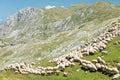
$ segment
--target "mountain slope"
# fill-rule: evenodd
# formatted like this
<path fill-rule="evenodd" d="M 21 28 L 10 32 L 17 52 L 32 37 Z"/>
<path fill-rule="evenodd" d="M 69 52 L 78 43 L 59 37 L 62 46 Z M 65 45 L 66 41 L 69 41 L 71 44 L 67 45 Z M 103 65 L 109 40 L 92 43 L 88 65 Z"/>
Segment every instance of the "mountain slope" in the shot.
<path fill-rule="evenodd" d="M 59 75 L 56 75 L 56 73 L 54 73 L 42 75 L 38 73 L 36 74 L 30 74 L 32 73 L 27 74 L 25 73 L 19 74 L 17 71 L 15 72 L 11 70 L 5 70 L 0 73 L 0 79 L 3 80 L 12 80 L 10 79 L 15 80 L 42 80 L 40 79 L 49 80 L 81 80 L 79 79 L 86 80 L 95 80 L 93 79 L 98 80 L 111 80 L 114 74 L 112 75 L 111 76 L 108 71 L 108 74 L 103 68 L 103 73 L 102 70 L 95 71 L 95 73 L 93 70 L 93 72 L 88 69 L 83 69 L 82 64 L 77 61 L 72 61 L 76 64 L 74 66 L 70 66 L 70 65 L 66 67 L 64 68 L 66 69 L 62 69 L 60 68 L 61 72 L 60 70 Z M 110 42 L 108 41 L 107 47 L 103 49 L 103 51 L 107 51 L 108 52 L 103 54 L 103 52 L 101 51 L 95 52 L 94 54 L 85 56 L 83 57 L 81 57 L 81 59 L 91 61 L 91 62 L 95 64 L 96 62 L 94 63 L 93 60 L 95 60 L 99 57 L 101 56 L 103 61 L 103 59 L 105 60 L 105 64 L 103 65 L 107 65 L 110 68 L 114 67 L 115 69 L 118 63 L 120 63 L 120 50 L 119 46 L 120 47 L 119 43 L 116 44 L 116 42 L 120 41 L 120 37 L 119 35 L 115 35 L 117 36 L 114 36 Z M 45 60 L 43 60 L 38 64 L 36 65 L 40 66 L 38 67 L 43 66 L 47 68 L 49 66 L 56 66 L 56 64 L 50 63 L 47 59 L 47 63 Z M 114 29 L 117 33 L 118 29 L 113 28 L 113 26 L 119 28 L 116 26 L 114 26 L 116 24 L 112 23 L 113 24 L 108 26 L 111 26 L 111 29 L 107 30 L 110 31 L 108 34 L 114 33 Z M 94 40 L 92 44 L 92 42 L 88 45 L 91 45 L 98 42 L 99 42 L 97 39 L 100 39 L 98 38 L 94 38 L 97 40 L 98 41 L 94 42 Z M 65 75 L 63 78 L 64 72 L 68 72 L 68 76 L 65 77 Z M 107 34 L 103 34 L 107 32 L 103 32 L 101 36 Z M 63 60 L 65 55 L 61 57 L 61 60 L 62 58 Z M 120 78 L 116 79 L 114 80 L 120 80 Z M 31 67 L 35 69 L 37 68 Z M 37 70 L 38 72 L 40 68 Z M 120 34 L 119 31 L 118 34 Z M 77 50 L 78 52 L 80 51 L 78 50 Z M 73 52 L 75 54 L 77 53 Z M 104 39 L 102 40 L 103 41 L 104 41 Z M 81 54 L 79 53 L 78 53 L 77 54 Z M 87 45 L 86 47 L 88 47 Z M 74 54 L 73 56 L 75 56 Z M 119 19 L 120 21 L 120 18 Z M 107 37 L 106 38 L 107 40 Z M 59 58 L 60 60 L 60 57 Z M 27 68 L 26 69 L 27 71 Z"/>
<path fill-rule="evenodd" d="M 50 58 L 58 56 L 69 52 L 73 50 L 81 48 L 82 45 L 87 41 L 92 39 L 102 32 L 106 29 L 108 28 L 107 25 L 118 17 L 120 16 L 120 6 L 115 5 L 110 3 L 98 2 L 98 3 L 91 5 L 84 4 L 76 5 L 67 8 L 59 7 L 54 8 L 50 9 L 30 8 L 26 8 L 21 10 L 10 17 L 8 19 L 0 28 L 1 38 L 0 59 L 1 57 L 0 63 L 1 61 L 0 68 L 1 68 L 6 65 L 11 63 L 20 62 L 38 62 L 42 59 L 46 58 Z"/>

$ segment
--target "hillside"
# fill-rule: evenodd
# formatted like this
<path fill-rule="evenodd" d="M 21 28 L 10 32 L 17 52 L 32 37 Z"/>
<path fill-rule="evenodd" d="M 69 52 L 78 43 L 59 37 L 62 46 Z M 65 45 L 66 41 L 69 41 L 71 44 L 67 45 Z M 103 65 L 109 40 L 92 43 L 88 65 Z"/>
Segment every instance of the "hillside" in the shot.
<path fill-rule="evenodd" d="M 56 7 L 51 9 L 39 8 L 26 8 L 21 10 L 9 17 L 7 21 L 2 25 L 0 27 L 0 64 L 0 68 L 2 68 L 8 64 L 25 62 L 29 63 L 34 62 L 38 63 L 37 66 L 41 60 L 52 59 L 53 57 L 57 57 L 61 55 L 65 54 L 77 49 L 81 49 L 85 44 L 87 41 L 91 41 L 101 33 L 103 32 L 111 26 L 107 26 L 110 24 L 115 20 L 119 18 L 120 14 L 120 6 L 109 3 L 102 2 L 98 2 L 98 3 L 90 5 L 86 4 L 80 4 L 65 8 L 61 7 Z M 5 73 L 1 74 L 1 77 L 3 77 L 3 80 L 6 79 L 3 75 L 7 76 L 7 75 L 11 75 L 10 78 L 12 78 L 12 76 L 17 76 L 21 77 L 21 80 L 27 79 L 27 78 L 20 74 L 16 75 L 12 74 L 10 70 L 10 74 L 5 72 Z M 35 75 L 27 75 L 29 79 L 30 78 L 34 76 Z M 73 75 L 74 79 L 76 75 Z M 93 74 L 95 73 L 91 74 L 89 75 L 95 75 Z M 38 77 L 40 76 L 36 76 L 34 77 Z M 13 79 L 17 80 L 14 78 L 13 78 Z"/>
<path fill-rule="evenodd" d="M 43 60 L 39 63 L 33 65 L 33 62 L 31 66 L 31 64 L 23 63 L 18 64 L 18 63 L 7 65 L 4 69 L 6 70 L 2 70 L 0 74 L 0 79 L 5 80 L 89 80 L 111 80 L 111 79 L 115 80 L 119 80 L 120 78 L 119 70 L 120 70 L 120 30 L 120 18 L 113 22 L 109 25 L 108 25 L 110 28 L 106 30 L 93 40 L 87 43 L 83 48 L 64 55 L 57 58 L 54 58 L 48 62 L 48 60 Z M 22 66 L 20 67 L 18 69 L 18 66 Z M 54 62 L 55 63 L 50 63 L 50 62 Z M 43 72 L 45 69 L 45 73 Z M 92 66 L 92 67 L 90 66 L 91 64 Z M 51 72 L 52 70 L 54 72 Z M 88 66 L 86 65 L 89 64 Z M 48 72 L 49 70 L 50 72 Z M 66 76 L 65 74 L 66 72 Z M 61 65 L 63 66 L 60 66 Z M 58 71 L 60 72 L 57 72 Z M 119 79 L 116 79 L 117 78 Z"/>
<path fill-rule="evenodd" d="M 50 75 L 46 75 L 48 76 L 44 75 L 46 76 L 31 74 L 21 74 L 17 73 L 12 70 L 2 71 L 4 72 L 0 73 L 0 79 L 3 80 L 89 80 L 87 79 L 92 80 L 111 80 L 112 78 L 113 77 L 108 74 L 105 74 L 101 72 L 96 72 L 84 71 L 79 63 L 75 63 L 77 64 L 75 66 L 66 68 L 65 71 L 69 73 L 68 77 L 63 77 L 63 72 L 60 73 L 59 76 L 54 75 L 56 74 Z M 119 49 L 120 45 L 113 45 L 115 41 L 116 41 L 120 40 L 120 37 L 117 37 L 115 38 L 110 42 L 105 50 L 106 50 L 110 53 L 108 55 L 104 55 L 106 57 L 104 57 L 105 61 L 109 64 L 113 64 L 111 66 L 115 65 L 114 66 L 118 63 L 116 62 L 120 62 L 120 54 Z M 84 57 L 84 59 L 89 60 L 97 59 L 97 57 L 102 55 L 103 56 L 103 54 L 100 52 L 96 53 L 97 54 L 90 56 L 92 55 Z M 43 60 L 39 65 L 44 65 L 42 66 L 50 65 L 48 66 L 52 65 L 52 66 L 55 64 L 49 63 L 45 63 L 47 62 Z M 117 53 L 115 56 L 114 53 Z M 120 79 L 116 79 L 119 80 L 120 80 Z"/>

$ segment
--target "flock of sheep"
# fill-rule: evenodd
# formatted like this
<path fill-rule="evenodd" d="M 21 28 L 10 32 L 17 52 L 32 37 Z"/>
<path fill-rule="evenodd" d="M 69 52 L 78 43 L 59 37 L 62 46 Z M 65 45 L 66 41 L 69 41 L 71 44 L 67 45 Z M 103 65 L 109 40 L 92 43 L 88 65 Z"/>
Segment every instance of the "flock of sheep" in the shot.
<path fill-rule="evenodd" d="M 91 42 L 86 43 L 83 49 L 81 50 L 76 50 L 64 55 L 57 58 L 55 58 L 49 61 L 49 62 L 53 62 L 56 63 L 56 66 L 52 67 L 48 66 L 50 67 L 44 67 L 40 66 L 36 67 L 31 64 L 23 63 L 17 64 L 19 63 L 12 64 L 5 66 L 3 70 L 7 70 L 12 69 L 16 71 L 14 72 L 18 72 L 22 74 L 28 74 L 33 73 L 31 74 L 47 75 L 56 74 L 54 75 L 59 75 L 62 69 L 64 71 L 65 68 L 71 66 L 75 66 L 75 63 L 73 62 L 79 62 L 82 66 L 82 68 L 87 70 L 94 71 L 99 71 L 104 72 L 108 74 L 112 74 L 113 75 L 113 79 L 119 78 L 120 76 L 119 72 L 120 68 L 120 63 L 117 64 L 117 67 L 111 67 L 107 66 L 105 61 L 101 58 L 103 57 L 98 57 L 98 58 L 91 61 L 89 61 L 81 58 L 88 55 L 92 55 L 99 51 L 101 51 L 101 52 L 106 54 L 108 53 L 107 51 L 103 51 L 103 49 L 105 49 L 107 44 L 115 37 L 120 36 L 120 19 L 117 20 L 117 21 L 111 24 L 112 27 L 103 33 L 96 39 L 95 39 Z M 68 73 L 66 72 L 64 72 L 63 76 L 67 77 L 68 75 Z"/>

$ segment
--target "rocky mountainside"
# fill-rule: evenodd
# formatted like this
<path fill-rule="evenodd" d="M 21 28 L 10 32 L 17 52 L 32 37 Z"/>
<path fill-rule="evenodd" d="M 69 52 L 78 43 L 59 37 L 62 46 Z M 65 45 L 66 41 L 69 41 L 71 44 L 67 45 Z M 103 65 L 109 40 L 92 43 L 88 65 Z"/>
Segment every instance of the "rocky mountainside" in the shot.
<path fill-rule="evenodd" d="M 2 25 L 0 27 L 0 47 L 1 45 L 0 52 L 0 68 L 8 64 L 18 62 L 29 62 L 33 61 L 34 62 L 38 62 L 42 59 L 46 58 L 50 58 L 58 56 L 69 52 L 73 50 L 82 48 L 82 47 L 86 41 L 91 40 L 102 32 L 106 29 L 110 27 L 106 26 L 108 25 L 113 21 L 120 16 L 120 6 L 109 3 L 102 2 L 98 2 L 98 3 L 92 5 L 84 4 L 75 5 L 70 7 L 65 8 L 63 7 L 57 7 L 49 9 L 41 8 L 26 8 L 19 11 L 8 18 L 6 22 Z"/>

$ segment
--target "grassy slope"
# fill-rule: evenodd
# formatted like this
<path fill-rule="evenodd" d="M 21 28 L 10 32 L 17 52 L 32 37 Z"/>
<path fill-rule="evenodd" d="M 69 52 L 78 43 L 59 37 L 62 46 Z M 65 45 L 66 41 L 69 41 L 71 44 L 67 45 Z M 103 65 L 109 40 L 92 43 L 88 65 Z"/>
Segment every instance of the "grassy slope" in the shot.
<path fill-rule="evenodd" d="M 111 76 L 110 78 L 109 75 L 105 75 L 100 72 L 94 72 L 84 71 L 82 70 L 80 65 L 77 62 L 76 65 L 73 67 L 69 67 L 64 70 L 69 73 L 69 76 L 67 77 L 63 77 L 63 72 L 61 72 L 59 76 L 54 75 L 50 76 L 43 76 L 30 74 L 28 75 L 16 74 L 12 71 L 11 70 L 2 72 L 1 74 L 0 72 L 0 80 L 89 80 L 87 79 L 92 80 L 111 80 Z M 110 53 L 108 55 L 104 55 L 104 58 L 106 62 L 107 62 L 109 66 L 115 66 L 116 64 L 116 62 L 120 62 L 120 45 L 113 45 L 114 42 L 118 40 L 120 40 L 120 36 L 115 38 L 110 42 L 105 50 L 106 50 Z M 99 52 L 94 55 L 84 57 L 84 59 L 90 60 L 94 59 L 98 58 L 97 57 L 102 55 L 101 52 Z M 46 61 L 48 60 L 43 60 L 45 61 L 42 61 L 36 65 L 48 66 L 52 66 L 56 64 L 51 64 Z M 80 71 L 78 72 L 75 70 L 80 69 Z M 119 78 L 118 80 L 120 80 Z"/>

